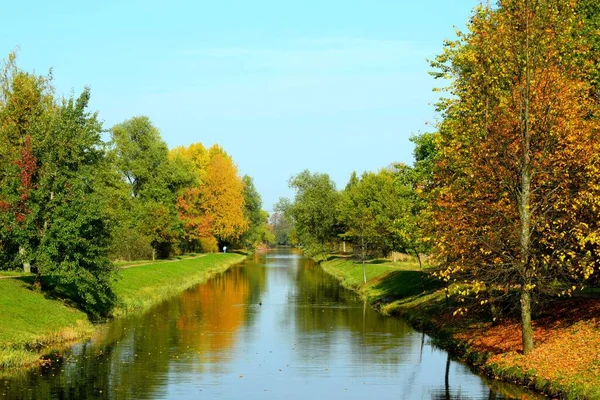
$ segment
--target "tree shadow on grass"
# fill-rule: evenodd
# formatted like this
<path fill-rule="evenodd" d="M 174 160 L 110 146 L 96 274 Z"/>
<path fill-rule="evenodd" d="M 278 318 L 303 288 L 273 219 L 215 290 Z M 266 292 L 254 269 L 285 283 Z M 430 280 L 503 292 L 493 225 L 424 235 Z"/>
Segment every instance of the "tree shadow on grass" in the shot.
<path fill-rule="evenodd" d="M 385 298 L 390 300 L 395 299 L 401 299 L 417 295 L 426 292 L 436 290 L 442 287 L 442 283 L 437 279 L 432 278 L 426 274 L 421 275 L 421 271 L 394 271 L 384 277 L 372 287 L 383 294 L 379 297 Z"/>
<path fill-rule="evenodd" d="M 76 282 L 68 283 L 61 282 L 58 277 L 44 274 L 41 278 L 41 293 L 48 299 L 61 301 L 69 306 L 80 310 L 86 313 L 91 320 L 98 320 L 108 316 L 116 299 L 112 291 L 107 295 L 112 297 L 109 302 L 98 302 L 96 306 L 88 307 L 86 310 L 85 303 L 86 299 L 82 297 L 81 293 L 78 289 Z M 24 276 L 15 278 L 27 284 L 31 290 L 35 290 L 35 276 Z"/>
<path fill-rule="evenodd" d="M 389 260 L 381 259 L 373 259 L 371 260 L 366 260 L 365 263 L 369 265 L 378 265 L 382 264 L 389 263 Z"/>
<path fill-rule="evenodd" d="M 78 295 L 76 286 L 74 284 L 68 285 L 61 284 L 56 278 L 49 276 L 41 276 L 41 283 L 42 293 L 47 299 L 56 300 L 60 300 L 74 307 L 79 308 L 78 303 L 80 299 Z M 21 277 L 15 278 L 25 283 L 34 291 L 35 276 L 25 276 Z"/>

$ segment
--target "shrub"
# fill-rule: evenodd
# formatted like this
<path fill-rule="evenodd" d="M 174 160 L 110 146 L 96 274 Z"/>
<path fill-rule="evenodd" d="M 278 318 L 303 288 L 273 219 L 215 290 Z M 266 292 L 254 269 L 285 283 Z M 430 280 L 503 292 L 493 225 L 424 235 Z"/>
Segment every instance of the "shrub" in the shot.
<path fill-rule="evenodd" d="M 215 237 L 212 236 L 210 237 L 199 238 L 199 242 L 202 253 L 212 253 L 219 252 L 219 249 L 217 240 Z"/>

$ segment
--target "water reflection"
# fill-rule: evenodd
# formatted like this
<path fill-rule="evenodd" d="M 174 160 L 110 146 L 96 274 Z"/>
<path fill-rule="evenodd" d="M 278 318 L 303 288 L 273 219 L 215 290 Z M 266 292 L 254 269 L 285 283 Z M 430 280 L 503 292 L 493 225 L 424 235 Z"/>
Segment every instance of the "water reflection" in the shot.
<path fill-rule="evenodd" d="M 381 316 L 323 272 L 321 268 L 289 250 L 258 254 L 243 264 L 153 309 L 148 314 L 118 320 L 106 326 L 103 333 L 90 342 L 76 346 L 66 352 L 52 355 L 52 362 L 48 367 L 0 381 L 0 398 L 49 399 L 111 398 L 120 399 L 191 398 L 254 399 L 274 398 L 299 399 L 312 398 L 481 399 L 520 398 L 525 394 L 518 387 L 492 384 L 473 374 L 463 365 L 454 361 L 444 352 L 432 346 L 426 336 L 415 331 L 402 321 Z"/>

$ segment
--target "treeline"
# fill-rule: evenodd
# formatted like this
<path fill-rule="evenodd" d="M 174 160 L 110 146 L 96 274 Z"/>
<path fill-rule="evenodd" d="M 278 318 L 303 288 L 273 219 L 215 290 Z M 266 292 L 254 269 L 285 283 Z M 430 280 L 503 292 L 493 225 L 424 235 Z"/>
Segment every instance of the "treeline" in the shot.
<path fill-rule="evenodd" d="M 412 254 L 420 260 L 420 255 L 429 251 L 429 245 L 423 238 L 423 229 L 420 218 L 426 204 L 419 195 L 421 178 L 424 171 L 420 166 L 411 167 L 403 164 L 394 164 L 377 172 L 367 172 L 359 176 L 354 172 L 343 190 L 338 191 L 334 183 L 327 174 L 304 171 L 290 179 L 289 183 L 296 193 L 294 200 L 280 199 L 278 206 L 291 227 L 289 235 L 302 245 L 306 254 L 318 260 L 322 260 L 333 251 L 353 251 L 361 261 L 374 257 L 385 256 L 392 252 L 403 252 Z"/>
<path fill-rule="evenodd" d="M 262 202 L 250 176 L 240 177 L 232 158 L 217 144 L 207 149 L 200 143 L 168 149 L 157 130 L 147 117 L 136 117 L 113 127 L 110 131 L 112 139 L 108 146 L 106 155 L 114 169 L 110 187 L 112 202 L 109 208 L 113 220 L 118 221 L 113 231 L 109 254 L 112 259 L 132 260 L 136 259 L 163 258 L 183 252 L 217 252 L 225 246 L 253 249 L 259 244 L 272 241 L 267 223 L 268 215 L 262 208 Z"/>
<path fill-rule="evenodd" d="M 496 322 L 507 313 L 520 316 L 524 353 L 533 349 L 532 318 L 542 310 L 546 299 L 567 295 L 587 285 L 597 285 L 600 250 L 600 4 L 595 0 L 501 0 L 494 6 L 480 6 L 475 9 L 465 32 L 459 33 L 457 41 L 446 41 L 443 53 L 432 62 L 434 76 L 449 84 L 444 90 L 449 95 L 436 105 L 441 116 L 437 131 L 412 138 L 416 145 L 414 167 L 398 166 L 352 178 L 344 190 L 339 193 L 327 175 L 302 173 L 291 179 L 290 184 L 296 191 L 295 201 L 288 207 L 288 213 L 294 220 L 300 241 L 311 255 L 322 257 L 348 239 L 363 259 L 371 251 L 384 252 L 403 249 L 412 253 L 431 252 L 439 266 L 437 274 L 458 297 L 457 313 L 467 312 L 470 308 L 485 307 Z"/>
<path fill-rule="evenodd" d="M 118 272 L 111 261 L 167 257 L 185 252 L 217 252 L 224 246 L 253 248 L 262 242 L 270 242 L 272 236 L 267 227 L 268 214 L 262 210 L 261 199 L 250 177 L 240 177 L 233 159 L 217 145 L 207 149 L 199 143 L 169 150 L 158 131 L 147 117 L 136 117 L 110 128 L 110 141 L 103 140 L 103 127 L 96 114 L 87 111 L 91 91 L 87 88 L 78 97 L 56 98 L 51 75 L 42 76 L 26 72 L 17 67 L 14 53 L 0 65 L 0 269 L 22 269 L 35 273 L 35 285 L 71 298 L 92 316 L 107 315 L 115 300 L 111 286 Z"/>

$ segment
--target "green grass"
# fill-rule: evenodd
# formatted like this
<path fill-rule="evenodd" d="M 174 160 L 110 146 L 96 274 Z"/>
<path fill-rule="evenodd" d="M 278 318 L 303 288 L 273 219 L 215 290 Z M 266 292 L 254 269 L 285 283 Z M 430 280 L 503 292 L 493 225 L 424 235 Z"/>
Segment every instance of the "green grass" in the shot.
<path fill-rule="evenodd" d="M 26 274 L 22 271 L 16 271 L 12 270 L 14 271 L 0 271 L 0 277 L 4 276 L 8 277 L 23 276 L 33 276 L 33 274 Z"/>
<path fill-rule="evenodd" d="M 126 267 L 134 265 L 158 264 L 171 262 L 203 256 L 203 254 L 199 253 L 186 253 L 181 255 L 175 256 L 168 259 L 163 259 L 154 261 L 150 259 L 145 259 L 126 261 L 115 261 L 114 264 L 119 267 Z"/>
<path fill-rule="evenodd" d="M 33 351 L 53 343 L 57 343 L 84 337 L 91 334 L 93 330 L 92 325 L 88 320 L 86 314 L 81 311 L 67 306 L 60 301 L 47 298 L 43 293 L 32 290 L 28 284 L 20 279 L 0 279 L 0 313 L 1 317 L 0 336 L 0 368 L 14 367 L 20 365 L 29 364 L 40 356 L 31 356 Z"/>
<path fill-rule="evenodd" d="M 230 266 L 243 260 L 244 256 L 232 253 L 225 254 L 211 254 L 195 259 L 187 259 L 177 262 L 158 262 L 153 264 L 130 268 L 121 271 L 121 277 L 115 286 L 115 292 L 119 300 L 119 304 L 115 310 L 116 315 L 142 311 L 181 292 L 194 285 L 205 281 L 216 273 L 226 270 Z"/>
<path fill-rule="evenodd" d="M 424 291 L 439 288 L 439 282 L 429 276 L 428 271 L 430 267 L 426 265 L 422 274 L 416 261 L 405 261 L 393 263 L 387 260 L 373 260 L 366 262 L 366 269 L 367 283 L 363 284 L 363 266 L 361 262 L 346 258 L 339 258 L 333 257 L 321 264 L 324 270 L 338 279 L 344 287 L 357 291 L 371 302 L 383 301 L 388 302 L 398 299 L 403 299 L 420 294 Z"/>
<path fill-rule="evenodd" d="M 433 322 L 436 316 L 449 311 L 441 282 L 430 274 L 433 267 L 429 265 L 423 265 L 423 276 L 416 258 L 393 263 L 388 260 L 373 260 L 366 263 L 367 283 L 363 284 L 363 276 L 362 263 L 353 259 L 334 256 L 321 264 L 324 270 L 338 279 L 343 286 L 355 291 L 370 303 L 375 305 L 385 315 L 401 316 L 414 325 L 427 331 L 440 330 L 440 326 L 434 326 Z M 439 332 L 444 338 L 448 336 L 447 332 Z"/>
<path fill-rule="evenodd" d="M 0 371 L 31 366 L 38 363 L 42 351 L 47 350 L 49 346 L 57 346 L 91 336 L 95 330 L 85 313 L 43 293 L 32 289 L 27 278 L 0 279 Z M 114 312 L 116 316 L 128 313 L 140 313 L 194 285 L 205 281 L 216 273 L 226 270 L 230 266 L 243 260 L 244 255 L 230 254 L 211 254 L 193 259 L 187 257 L 181 261 L 171 262 L 160 261 L 150 264 L 122 270 L 114 288 L 119 300 Z"/>

